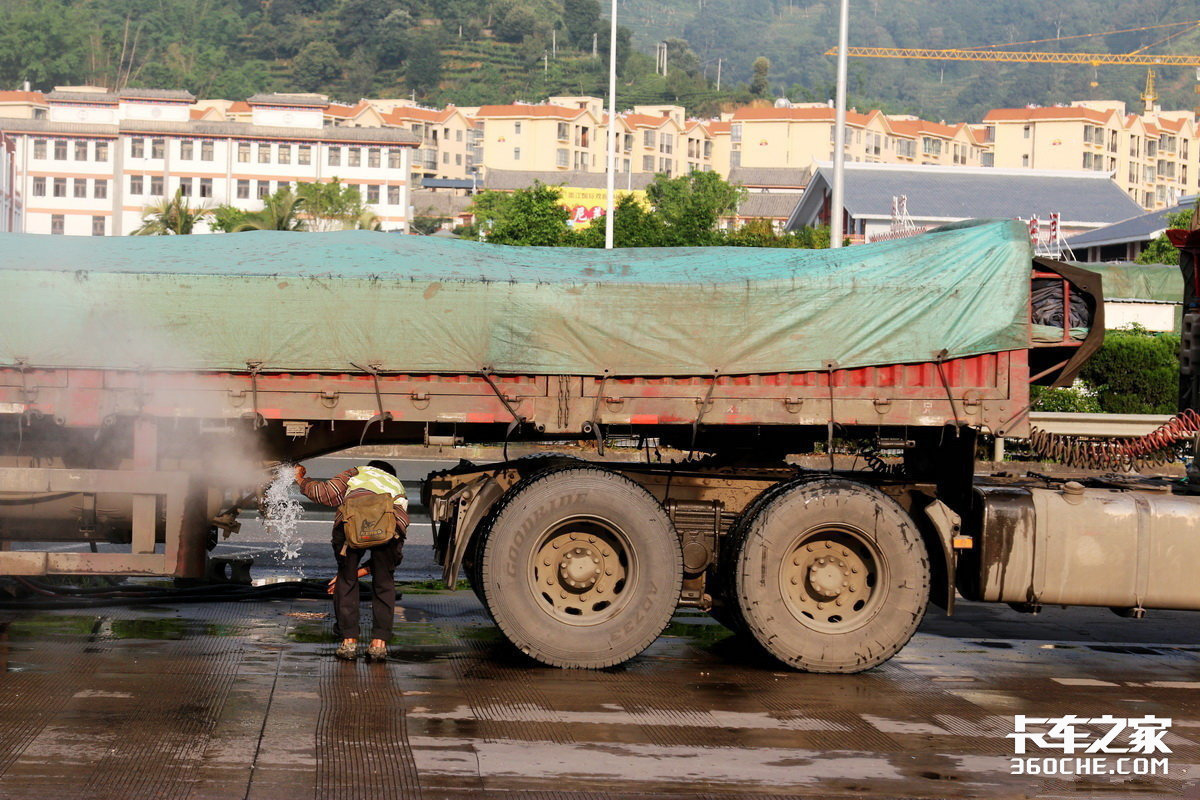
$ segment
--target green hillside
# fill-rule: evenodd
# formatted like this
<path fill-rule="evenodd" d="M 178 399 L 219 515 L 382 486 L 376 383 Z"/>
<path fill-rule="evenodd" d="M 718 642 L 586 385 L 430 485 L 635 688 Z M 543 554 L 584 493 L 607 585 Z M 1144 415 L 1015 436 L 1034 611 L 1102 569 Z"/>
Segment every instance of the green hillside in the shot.
<path fill-rule="evenodd" d="M 261 91 L 320 91 L 347 102 L 366 96 L 416 96 L 431 103 L 475 104 L 542 99 L 551 94 L 604 93 L 608 44 L 607 2 L 554 0 L 6 0 L 0 6 L 0 88 L 17 88 L 26 80 L 38 89 L 77 83 L 189 89 L 199 96 L 239 98 Z M 823 55 L 835 40 L 836 0 L 619 0 L 621 103 L 682 102 L 702 114 L 759 97 L 822 101 L 833 95 L 834 59 Z M 1061 0 L 1053 4 L 1032 0 L 852 0 L 852 44 L 938 48 L 988 45 L 1133 28 L 1146 30 L 1028 45 L 1026 49 L 1126 52 L 1146 46 L 1161 52 L 1200 53 L 1200 29 L 1154 27 L 1200 16 L 1193 0 Z M 1146 72 L 1140 68 L 913 61 L 851 60 L 851 103 L 946 120 L 978 119 L 988 108 L 1114 97 L 1136 106 Z M 1164 107 L 1190 107 L 1197 102 L 1193 69 L 1159 70 L 1159 88 Z M 653 55 L 656 43 L 667 42 L 668 74 L 657 74 Z M 751 92 L 752 65 L 761 57 L 770 61 L 765 78 Z M 721 92 L 714 85 L 721 63 Z"/>

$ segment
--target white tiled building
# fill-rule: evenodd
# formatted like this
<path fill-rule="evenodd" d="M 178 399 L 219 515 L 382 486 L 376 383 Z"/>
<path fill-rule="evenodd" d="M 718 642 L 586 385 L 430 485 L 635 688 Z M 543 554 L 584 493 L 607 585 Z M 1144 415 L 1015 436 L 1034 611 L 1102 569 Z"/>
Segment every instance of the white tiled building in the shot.
<path fill-rule="evenodd" d="M 102 90 L 50 92 L 47 119 L 0 119 L 0 230 L 77 235 L 124 235 L 139 227 L 145 206 L 180 190 L 193 206 L 213 207 L 227 203 L 249 211 L 262 208 L 262 198 L 287 183 L 339 180 L 359 188 L 365 203 L 377 214 L 384 230 L 408 230 L 410 157 L 419 140 L 410 132 L 399 128 L 324 126 L 323 112 L 329 101 L 318 95 L 260 95 L 250 98 L 251 123 L 193 120 L 189 108 L 194 99 L 188 92 L 164 90 L 126 90 L 116 95 Z"/>

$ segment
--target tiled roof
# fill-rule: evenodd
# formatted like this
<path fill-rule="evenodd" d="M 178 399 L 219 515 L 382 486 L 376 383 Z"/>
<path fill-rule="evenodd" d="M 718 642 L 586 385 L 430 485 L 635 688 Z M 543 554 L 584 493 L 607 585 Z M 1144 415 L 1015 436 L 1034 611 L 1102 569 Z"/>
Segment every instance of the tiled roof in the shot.
<path fill-rule="evenodd" d="M 424 190 L 411 190 L 410 195 L 410 202 L 414 215 L 423 215 L 450 217 L 464 213 L 474 201 L 474 197 L 458 195 L 448 192 L 440 192 Z"/>
<path fill-rule="evenodd" d="M 480 117 L 536 117 L 574 119 L 583 114 L 587 113 L 586 109 L 570 108 L 545 104 L 538 105 L 526 104 L 512 104 L 508 105 L 482 105 L 475 116 Z"/>
<path fill-rule="evenodd" d="M 31 91 L 7 90 L 0 90 L 0 103 L 22 103 L 45 104 L 46 100 L 45 96 L 41 92 Z"/>
<path fill-rule="evenodd" d="M 227 108 L 226 113 L 231 114 L 243 114 L 251 112 L 251 106 L 245 101 L 240 100 L 238 101 L 233 101 Z"/>
<path fill-rule="evenodd" d="M 739 205 L 737 211 L 737 216 L 743 218 L 788 219 L 802 197 L 802 193 L 781 193 L 755 192 L 747 195 Z"/>
<path fill-rule="evenodd" d="M 115 94 L 108 92 L 83 92 L 61 91 L 55 90 L 46 95 L 47 100 L 53 102 L 76 103 L 85 103 L 114 105 L 119 102 L 119 97 Z"/>
<path fill-rule="evenodd" d="M 563 185 L 576 188 L 606 188 L 606 174 L 597 172 L 565 171 L 560 172 L 546 171 L 500 170 L 491 169 L 487 174 L 482 188 L 493 190 L 509 191 L 531 187 L 537 181 L 547 185 Z M 621 190 L 632 189 L 637 190 L 642 189 L 654 179 L 654 175 L 646 173 L 618 173 L 616 177 L 616 189 Z"/>
<path fill-rule="evenodd" d="M 373 142 L 416 145 L 421 141 L 409 131 L 399 128 L 334 126 L 321 128 L 297 128 L 253 125 L 249 123 L 218 121 L 199 121 L 175 122 L 140 120 L 124 120 L 118 125 L 58 122 L 46 120 L 0 118 L 0 131 L 62 133 L 66 134 L 115 136 L 119 133 L 169 134 L 201 136 L 227 136 L 235 138 L 265 138 L 316 141 L 351 142 Z"/>
<path fill-rule="evenodd" d="M 1167 227 L 1167 215 L 1185 210 L 1190 210 L 1195 206 L 1196 196 L 1184 197 L 1180 202 L 1171 207 L 1145 213 L 1125 219 L 1110 225 L 1076 235 L 1066 241 L 1071 249 L 1150 240 L 1162 233 Z"/>
<path fill-rule="evenodd" d="M 801 188 L 807 185 L 811 177 L 811 168 L 765 168 L 735 167 L 730 170 L 729 179 L 731 183 L 749 187 L 764 187 Z"/>
<path fill-rule="evenodd" d="M 729 134 L 731 129 L 731 122 L 719 120 L 710 120 L 703 123 L 707 129 L 710 135 Z"/>
<path fill-rule="evenodd" d="M 292 106 L 298 107 L 323 108 L 329 105 L 328 99 L 325 95 L 315 94 L 266 93 L 254 95 L 248 98 L 246 102 L 251 105 Z"/>
<path fill-rule="evenodd" d="M 734 122 L 745 121 L 808 121 L 827 122 L 831 123 L 835 121 L 836 113 L 834 109 L 826 106 L 818 107 L 792 108 L 768 108 L 744 107 L 736 110 L 732 118 Z M 869 116 L 848 109 L 847 114 L 847 123 L 859 126 L 865 125 L 869 120 Z"/>
<path fill-rule="evenodd" d="M 664 124 L 670 122 L 672 118 L 665 116 L 657 116 L 635 113 L 628 113 L 620 116 L 630 127 L 637 128 L 647 127 L 654 128 L 660 127 Z"/>
<path fill-rule="evenodd" d="M 449 106 L 442 110 L 411 106 L 398 106 L 382 117 L 385 123 L 398 124 L 403 122 L 416 121 L 439 123 L 444 122 L 452 117 L 456 111 L 455 107 Z"/>
<path fill-rule="evenodd" d="M 1044 219 L 1052 212 L 1059 212 L 1064 225 L 1100 225 L 1123 220 L 1140 213 L 1142 209 L 1105 173 L 937 166 L 919 166 L 846 163 L 845 168 L 845 207 L 854 218 L 890 218 L 892 197 L 903 195 L 907 197 L 907 208 L 914 219 L 949 220 L 972 218 L 1027 218 L 1036 215 Z M 815 215 L 832 180 L 832 168 L 823 164 L 813 176 L 797 214 L 801 224 Z"/>
<path fill-rule="evenodd" d="M 1105 112 L 1080 106 L 1064 106 L 1057 107 L 992 109 L 984 117 L 983 122 L 1009 122 L 1051 120 L 1082 120 L 1101 123 L 1106 123 L 1115 112 L 1111 111 Z"/>
<path fill-rule="evenodd" d="M 156 100 L 193 103 L 196 99 L 193 94 L 185 90 L 151 89 L 127 88 L 118 92 L 118 97 L 123 100 Z"/>

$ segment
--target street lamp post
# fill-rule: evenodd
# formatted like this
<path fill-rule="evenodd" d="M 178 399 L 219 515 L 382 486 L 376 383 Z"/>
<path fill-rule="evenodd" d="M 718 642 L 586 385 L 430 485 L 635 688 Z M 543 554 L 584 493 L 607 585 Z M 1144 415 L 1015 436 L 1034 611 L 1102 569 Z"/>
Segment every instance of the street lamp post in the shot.
<path fill-rule="evenodd" d="M 835 107 L 835 146 L 833 162 L 833 180 L 830 213 L 830 247 L 842 247 L 844 235 L 843 229 L 844 207 L 844 174 L 846 130 L 846 97 L 849 0 L 841 0 L 840 5 L 839 38 L 837 61 L 837 81 Z"/>
<path fill-rule="evenodd" d="M 608 108 L 607 151 L 607 191 L 605 225 L 605 249 L 612 249 L 614 244 L 614 206 L 616 159 L 616 115 L 615 110 L 617 30 L 617 0 L 611 0 L 610 22 Z"/>

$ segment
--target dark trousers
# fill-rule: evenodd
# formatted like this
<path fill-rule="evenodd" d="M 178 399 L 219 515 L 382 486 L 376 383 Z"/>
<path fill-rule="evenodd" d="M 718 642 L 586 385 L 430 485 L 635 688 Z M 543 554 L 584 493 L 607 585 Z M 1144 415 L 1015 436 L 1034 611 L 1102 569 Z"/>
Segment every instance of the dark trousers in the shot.
<path fill-rule="evenodd" d="M 360 607 L 358 570 L 364 555 L 369 553 L 373 588 L 372 615 L 373 621 L 371 638 L 387 641 L 392 637 L 395 603 L 395 589 L 394 570 L 402 560 L 403 537 L 398 537 L 385 544 L 366 549 L 346 548 L 345 556 L 341 553 L 346 540 L 342 524 L 338 523 L 333 529 L 332 544 L 338 567 L 338 577 L 333 595 L 335 614 L 339 635 L 344 638 L 356 638 L 359 631 L 359 615 Z"/>

